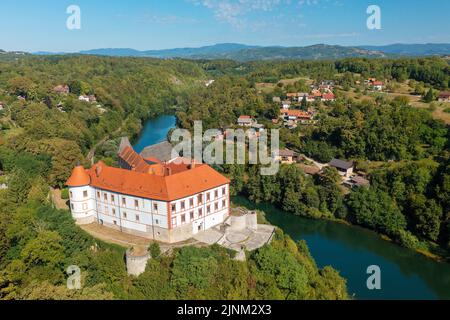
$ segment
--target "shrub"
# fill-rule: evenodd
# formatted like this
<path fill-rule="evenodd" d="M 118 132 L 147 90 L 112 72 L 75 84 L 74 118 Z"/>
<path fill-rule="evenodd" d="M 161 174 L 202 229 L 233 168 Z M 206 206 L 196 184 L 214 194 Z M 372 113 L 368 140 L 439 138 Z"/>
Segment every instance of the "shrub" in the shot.
<path fill-rule="evenodd" d="M 411 232 L 404 230 L 399 230 L 398 235 L 398 240 L 400 244 L 404 247 L 408 248 L 413 249 L 417 248 L 419 244 L 419 241 L 416 236 L 414 236 Z"/>
<path fill-rule="evenodd" d="M 65 189 L 62 189 L 61 192 L 61 198 L 64 200 L 68 200 L 69 198 L 69 191 L 66 187 Z"/>
<path fill-rule="evenodd" d="M 158 258 L 161 254 L 161 250 L 160 247 L 158 243 L 151 243 L 148 250 L 152 258 L 154 259 Z"/>

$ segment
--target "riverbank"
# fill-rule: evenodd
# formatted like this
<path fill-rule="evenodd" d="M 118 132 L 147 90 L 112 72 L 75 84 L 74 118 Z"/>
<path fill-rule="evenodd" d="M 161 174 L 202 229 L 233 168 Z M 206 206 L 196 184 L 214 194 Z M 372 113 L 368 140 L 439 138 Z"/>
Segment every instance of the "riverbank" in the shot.
<path fill-rule="evenodd" d="M 343 277 L 347 279 L 350 294 L 355 294 L 357 299 L 450 299 L 450 264 L 438 262 L 414 251 L 397 245 L 391 241 L 387 241 L 378 234 L 367 229 L 344 222 L 319 219 L 315 220 L 297 216 L 281 210 L 269 204 L 256 205 L 244 197 L 233 197 L 233 204 L 264 212 L 261 218 L 278 227 L 295 240 L 306 240 L 311 253 L 320 268 L 329 265 L 338 270 Z M 367 275 L 366 270 L 369 265 L 381 266 L 383 289 L 379 291 L 369 291 L 366 286 Z"/>

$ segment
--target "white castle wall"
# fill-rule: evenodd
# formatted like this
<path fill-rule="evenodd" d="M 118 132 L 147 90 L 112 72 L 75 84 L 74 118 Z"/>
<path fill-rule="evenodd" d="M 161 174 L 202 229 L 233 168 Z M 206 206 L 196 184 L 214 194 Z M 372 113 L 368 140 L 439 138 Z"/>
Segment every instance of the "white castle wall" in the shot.
<path fill-rule="evenodd" d="M 94 190 L 89 185 L 84 187 L 75 187 L 69 188 L 70 202 L 71 209 L 72 215 L 78 224 L 88 224 L 94 222 L 96 217 L 96 210 L 94 194 Z"/>

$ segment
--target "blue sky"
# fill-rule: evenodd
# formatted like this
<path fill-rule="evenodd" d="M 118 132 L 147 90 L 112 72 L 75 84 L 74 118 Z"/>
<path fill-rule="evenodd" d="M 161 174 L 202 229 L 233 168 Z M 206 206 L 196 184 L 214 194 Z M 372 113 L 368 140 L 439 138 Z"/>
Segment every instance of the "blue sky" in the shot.
<path fill-rule="evenodd" d="M 227 42 L 262 45 L 302 46 L 320 43 L 347 45 L 406 43 L 450 43 L 450 1 L 445 0 L 224 0 L 21 0 L 0 0 L 0 48 L 7 50 L 70 52 L 96 48 L 132 48 L 142 50 L 184 47 L 194 47 Z M 382 8 L 382 30 L 368 30 L 366 26 L 366 9 L 372 3 Z M 68 16 L 66 10 L 69 5 L 78 5 L 81 10 L 81 30 L 67 30 L 66 23 Z"/>

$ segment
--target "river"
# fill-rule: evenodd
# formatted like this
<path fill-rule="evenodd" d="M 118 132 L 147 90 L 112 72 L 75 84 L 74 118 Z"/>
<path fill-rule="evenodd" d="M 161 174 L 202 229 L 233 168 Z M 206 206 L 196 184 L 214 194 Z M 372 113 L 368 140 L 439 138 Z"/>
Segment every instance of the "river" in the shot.
<path fill-rule="evenodd" d="M 267 220 L 272 224 L 281 228 L 295 240 L 306 240 L 311 253 L 320 268 L 329 265 L 338 270 L 343 277 L 347 279 L 348 291 L 358 299 L 450 299 L 450 264 L 437 262 L 408 249 L 406 249 L 382 239 L 375 233 L 362 228 L 328 221 L 306 219 L 289 214 L 270 205 L 264 204 L 257 207 L 266 213 Z M 149 145 L 163 141 L 166 137 L 168 131 L 176 125 L 175 116 L 162 116 L 161 117 L 147 121 L 134 146 L 138 152 Z M 366 269 L 372 265 L 378 265 L 381 269 L 381 290 L 370 291 L 366 286 L 367 276 Z M 249 201 L 241 197 L 233 198 L 234 203 L 250 207 L 254 206 Z"/>
<path fill-rule="evenodd" d="M 166 115 L 150 119 L 146 121 L 142 130 L 133 145 L 134 149 L 139 153 L 147 146 L 162 142 L 166 140 L 168 131 L 176 126 L 176 117 L 169 115 Z"/>

